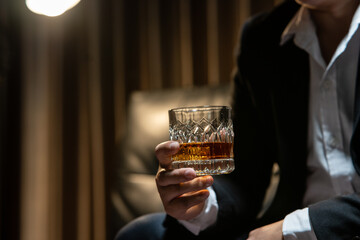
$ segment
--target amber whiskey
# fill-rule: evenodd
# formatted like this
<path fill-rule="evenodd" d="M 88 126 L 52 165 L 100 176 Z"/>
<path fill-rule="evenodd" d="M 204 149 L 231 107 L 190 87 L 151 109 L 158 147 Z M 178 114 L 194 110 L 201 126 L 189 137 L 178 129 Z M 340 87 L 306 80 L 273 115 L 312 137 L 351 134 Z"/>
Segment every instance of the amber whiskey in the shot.
<path fill-rule="evenodd" d="M 184 143 L 180 144 L 180 148 L 177 154 L 172 156 L 172 164 L 173 168 L 178 168 L 191 167 L 195 169 L 197 175 L 214 175 L 230 173 L 234 170 L 233 149 L 233 143 L 213 142 L 195 142 L 191 143 Z"/>

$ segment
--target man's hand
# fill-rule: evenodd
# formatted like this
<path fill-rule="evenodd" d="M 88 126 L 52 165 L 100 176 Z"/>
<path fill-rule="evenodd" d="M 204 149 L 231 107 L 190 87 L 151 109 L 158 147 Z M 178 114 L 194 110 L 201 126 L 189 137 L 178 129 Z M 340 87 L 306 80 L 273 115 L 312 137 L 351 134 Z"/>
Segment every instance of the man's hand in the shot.
<path fill-rule="evenodd" d="M 248 240 L 281 240 L 283 239 L 282 230 L 283 220 L 282 220 L 272 224 L 264 226 L 260 228 L 254 230 L 249 233 L 249 235 Z"/>
<path fill-rule="evenodd" d="M 205 201 L 209 196 L 209 192 L 206 188 L 213 184 L 213 178 L 210 176 L 196 177 L 195 171 L 191 168 L 175 169 L 171 169 L 171 155 L 175 154 L 179 149 L 179 143 L 170 141 L 159 144 L 155 149 L 155 153 L 159 161 L 160 167 L 155 179 L 160 197 L 163 203 L 165 211 L 171 216 L 179 220 L 189 220 L 194 218 L 200 214 L 204 207 Z"/>

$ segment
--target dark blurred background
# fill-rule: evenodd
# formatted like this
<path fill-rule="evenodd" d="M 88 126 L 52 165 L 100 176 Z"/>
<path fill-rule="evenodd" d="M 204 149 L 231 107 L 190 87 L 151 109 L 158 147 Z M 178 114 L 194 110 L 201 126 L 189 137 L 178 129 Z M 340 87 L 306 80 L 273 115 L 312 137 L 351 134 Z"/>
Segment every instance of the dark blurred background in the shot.
<path fill-rule="evenodd" d="M 134 91 L 149 91 L 163 89 L 188 88 L 200 86 L 217 86 L 231 82 L 237 44 L 242 24 L 249 17 L 259 12 L 268 10 L 281 1 L 274 0 L 83 0 L 72 9 L 57 17 L 48 17 L 36 14 L 27 9 L 24 0 L 0 0 L 0 215 L 0 240 L 113 239 L 117 227 L 110 195 L 117 161 L 122 161 L 116 157 L 117 147 L 122 144 L 127 124 L 126 120 L 129 97 Z"/>

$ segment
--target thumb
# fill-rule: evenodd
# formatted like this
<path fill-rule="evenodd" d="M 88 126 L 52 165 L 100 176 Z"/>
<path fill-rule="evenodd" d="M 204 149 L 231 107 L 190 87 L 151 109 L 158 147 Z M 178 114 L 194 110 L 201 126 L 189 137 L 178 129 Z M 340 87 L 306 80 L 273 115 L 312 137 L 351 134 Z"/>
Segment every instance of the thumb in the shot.
<path fill-rule="evenodd" d="M 169 169 L 171 164 L 171 156 L 178 152 L 180 145 L 178 142 L 174 141 L 169 141 L 161 143 L 155 147 L 155 154 L 159 162 L 161 168 Z"/>

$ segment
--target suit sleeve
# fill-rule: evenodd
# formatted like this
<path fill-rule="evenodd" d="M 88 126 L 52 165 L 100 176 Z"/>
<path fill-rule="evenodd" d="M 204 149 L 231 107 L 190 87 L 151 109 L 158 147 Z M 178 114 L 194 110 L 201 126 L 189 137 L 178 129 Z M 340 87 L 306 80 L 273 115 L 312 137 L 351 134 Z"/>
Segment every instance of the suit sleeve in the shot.
<path fill-rule="evenodd" d="M 359 192 L 351 195 L 339 197 L 323 201 L 310 206 L 309 209 L 310 220 L 313 227 L 316 235 L 319 240 L 336 239 L 360 239 L 360 197 Z"/>
<path fill-rule="evenodd" d="M 271 117 L 271 98 L 267 84 L 267 64 L 261 62 L 265 47 L 261 43 L 265 39 L 257 34 L 262 33 L 257 28 L 259 23 L 265 15 L 259 15 L 249 20 L 244 26 L 241 37 L 239 52 L 237 58 L 237 72 L 234 78 L 233 103 L 234 145 L 235 170 L 230 174 L 226 175 L 216 176 L 213 187 L 216 194 L 219 209 L 216 223 L 199 234 L 199 237 L 215 237 L 219 236 L 225 239 L 229 239 L 245 234 L 254 228 L 257 220 L 257 216 L 261 209 L 266 190 L 269 185 L 273 166 L 276 158 L 276 145 L 274 129 L 274 124 Z M 168 226 L 176 221 L 169 216 L 165 222 Z"/>
<path fill-rule="evenodd" d="M 231 174 L 216 176 L 213 187 L 215 192 L 219 208 L 216 223 L 199 234 L 199 237 L 214 237 L 218 236 L 227 239 L 242 235 L 252 229 L 254 223 L 257 215 L 261 208 L 265 192 L 270 182 L 270 177 L 273 164 L 272 149 L 275 149 L 271 145 L 274 141 L 268 140 L 271 138 L 267 130 L 269 122 L 264 120 L 264 114 L 260 112 L 264 107 L 261 102 L 267 102 L 264 98 L 262 87 L 258 84 L 252 84 L 250 79 L 247 76 L 247 66 L 243 66 L 243 64 L 250 66 L 256 62 L 252 50 L 250 50 L 252 42 L 248 33 L 251 28 L 252 20 L 244 25 L 242 33 L 240 53 L 237 58 L 237 63 L 238 71 L 234 78 L 233 111 L 233 121 L 235 137 L 234 144 L 235 169 Z M 177 220 L 168 215 L 163 225 L 169 228 L 178 224 Z M 256 102 L 259 95 L 263 97 Z"/>
<path fill-rule="evenodd" d="M 244 24 L 237 62 L 237 73 L 235 76 L 235 83 L 233 103 L 233 118 L 235 138 L 234 145 L 235 167 L 235 171 L 231 174 L 215 178 L 214 189 L 217 194 L 219 209 L 217 225 L 217 229 L 237 229 L 241 232 L 245 232 L 251 230 L 254 226 L 257 215 L 260 211 L 266 190 L 270 182 L 271 172 L 275 157 L 274 150 L 274 133 L 270 131 L 274 129 L 268 119 L 269 113 L 267 112 L 270 107 L 269 95 L 266 88 L 262 82 L 265 78 L 261 75 L 256 67 L 259 63 L 257 56 L 258 49 L 253 40 L 253 25 L 261 15 Z"/>

